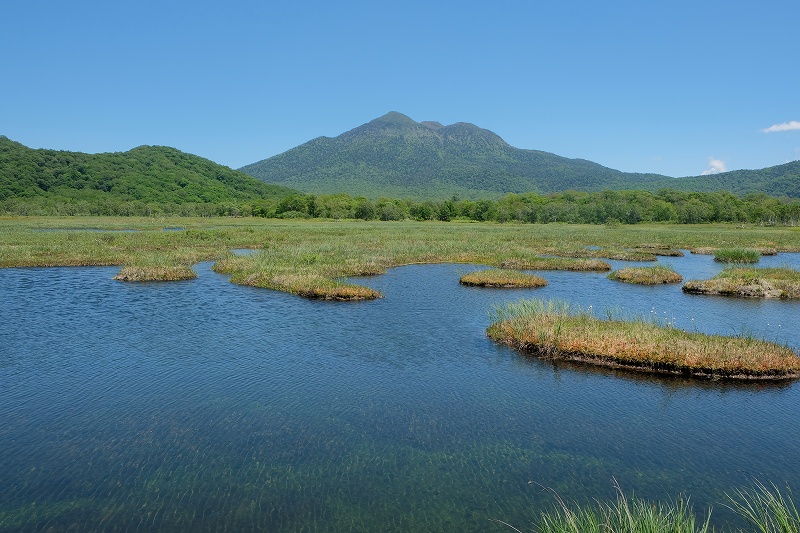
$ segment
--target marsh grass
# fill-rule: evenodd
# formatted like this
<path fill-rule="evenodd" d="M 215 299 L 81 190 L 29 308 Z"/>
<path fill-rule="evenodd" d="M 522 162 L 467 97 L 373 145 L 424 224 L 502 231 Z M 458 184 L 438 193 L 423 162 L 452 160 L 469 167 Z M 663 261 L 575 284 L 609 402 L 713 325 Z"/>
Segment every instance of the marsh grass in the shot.
<path fill-rule="evenodd" d="M 729 495 L 728 507 L 735 511 L 744 518 L 761 533 L 800 533 L 800 513 L 793 499 L 791 491 L 787 486 L 786 497 L 775 484 L 767 485 L 757 481 L 755 488 L 748 490 L 737 490 L 733 495 Z"/>
<path fill-rule="evenodd" d="M 504 269 L 531 270 L 558 270 L 580 272 L 600 272 L 612 270 L 610 264 L 604 261 L 593 259 L 581 259 L 562 257 L 533 257 L 521 258 L 509 258 L 500 262 L 499 266 Z"/>
<path fill-rule="evenodd" d="M 615 479 L 614 484 L 618 496 L 614 502 L 597 501 L 593 504 L 583 505 L 569 505 L 552 489 L 544 488 L 552 493 L 557 503 L 553 509 L 542 512 L 534 522 L 534 530 L 541 533 L 706 533 L 714 530 L 710 525 L 712 512 L 710 507 L 704 518 L 698 520 L 688 500 L 682 496 L 675 502 L 651 502 L 626 496 Z M 788 486 L 785 496 L 775 484 L 767 485 L 756 481 L 755 488 L 736 490 L 728 499 L 726 506 L 743 518 L 760 533 L 800 533 L 800 514 Z M 514 531 L 522 533 L 520 529 L 504 521 L 494 520 Z"/>
<path fill-rule="evenodd" d="M 674 271 L 671 267 L 659 265 L 651 267 L 632 267 L 624 268 L 611 272 L 607 277 L 613 280 L 635 284 L 650 285 L 654 285 L 674 283 L 679 283 L 684 280 L 681 275 Z"/>
<path fill-rule="evenodd" d="M 460 283 L 467 286 L 471 286 L 495 288 L 539 288 L 547 285 L 547 281 L 542 277 L 513 270 L 501 269 L 486 269 L 465 274 L 460 277 Z"/>
<path fill-rule="evenodd" d="M 800 271 L 786 267 L 774 268 L 740 267 L 728 267 L 711 279 L 705 280 L 691 280 L 685 283 L 681 290 L 688 293 L 697 294 L 748 297 L 789 299 L 800 298 Z"/>
<path fill-rule="evenodd" d="M 685 331 L 644 319 L 624 320 L 602 320 L 585 311 L 575 309 L 563 302 L 523 300 L 495 308 L 491 315 L 492 323 L 487 330 L 487 335 L 494 340 L 533 355 L 638 371 L 710 378 L 745 379 L 793 379 L 800 376 L 800 357 L 788 347 L 748 337 L 712 335 Z"/>
<path fill-rule="evenodd" d="M 680 250 L 664 245 L 643 244 L 633 249 L 636 251 L 652 254 L 656 256 L 673 257 L 683 257 L 685 254 Z"/>
<path fill-rule="evenodd" d="M 194 279 L 198 276 L 191 267 L 184 265 L 156 266 L 146 266 L 139 265 L 135 266 L 125 266 L 120 271 L 113 279 L 121 281 L 141 282 L 154 281 L 173 281 Z"/>
<path fill-rule="evenodd" d="M 725 248 L 717 250 L 714 254 L 714 260 L 718 262 L 727 263 L 756 263 L 760 260 L 761 254 L 758 250 L 741 248 Z"/>
<path fill-rule="evenodd" d="M 135 264 L 129 265 L 125 265 L 113 279 L 121 281 L 138 282 L 163 281 L 174 281 L 195 279 L 198 275 L 189 265 L 176 263 L 172 257 L 166 254 L 154 253 L 137 256 Z"/>
<path fill-rule="evenodd" d="M 674 503 L 649 502 L 626 496 L 616 482 L 617 499 L 612 503 L 598 501 L 593 505 L 569 507 L 556 493 L 557 507 L 552 511 L 542 513 L 536 523 L 536 531 L 543 533 L 602 533 L 615 532 L 638 533 L 705 533 L 710 531 L 710 510 L 702 523 L 698 521 L 688 501 L 681 498 Z"/>
<path fill-rule="evenodd" d="M 649 250 L 635 249 L 604 249 L 583 249 L 570 251 L 566 251 L 561 254 L 566 257 L 589 258 L 594 258 L 609 259 L 627 261 L 657 261 L 656 254 Z"/>
<path fill-rule="evenodd" d="M 114 265 L 134 268 L 147 262 L 141 258 L 153 254 L 165 255 L 171 265 L 192 265 L 202 261 L 218 261 L 217 271 L 229 273 L 233 282 L 274 288 L 312 297 L 349 299 L 374 296 L 372 289 L 353 289 L 343 280 L 350 277 L 379 274 L 391 267 L 414 263 L 467 263 L 519 270 L 611 271 L 610 264 L 595 257 L 565 257 L 586 246 L 596 246 L 604 250 L 634 250 L 638 247 L 689 248 L 712 246 L 759 248 L 768 242 L 778 250 L 800 250 L 800 234 L 790 228 L 737 227 L 729 225 L 623 225 L 611 232 L 602 226 L 553 224 L 537 225 L 419 222 L 410 221 L 388 224 L 383 222 L 278 220 L 252 218 L 0 217 L 0 267 Z M 260 249 L 267 259 L 255 254 L 235 263 L 227 258 L 229 250 L 239 248 Z M 177 231 L 163 231 L 167 228 L 185 228 Z"/>

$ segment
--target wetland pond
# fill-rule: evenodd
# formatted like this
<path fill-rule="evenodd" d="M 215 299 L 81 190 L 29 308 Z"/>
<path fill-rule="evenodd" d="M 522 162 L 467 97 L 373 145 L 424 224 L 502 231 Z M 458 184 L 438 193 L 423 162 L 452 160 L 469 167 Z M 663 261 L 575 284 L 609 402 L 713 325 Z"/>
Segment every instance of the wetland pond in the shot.
<path fill-rule="evenodd" d="M 604 309 L 640 316 L 654 315 L 681 328 L 721 334 L 748 334 L 800 348 L 800 301 L 737 299 L 683 294 L 679 286 L 638 286 L 608 280 L 605 273 L 535 272 L 550 282 L 546 288 L 519 290 L 468 288 L 458 284 L 459 275 L 484 267 L 446 264 L 404 266 L 358 281 L 384 293 L 382 300 L 353 303 L 311 301 L 284 293 L 235 285 L 203 264 L 197 265 L 197 280 L 138 284 L 111 281 L 119 267 L 0 269 L 0 531 L 128 530 L 399 531 L 510 531 L 498 519 L 527 531 L 540 511 L 557 505 L 550 488 L 568 503 L 615 499 L 613 479 L 640 498 L 669 501 L 686 494 L 699 515 L 712 505 L 715 526 L 742 526 L 725 506 L 725 492 L 751 487 L 754 479 L 800 488 L 800 382 L 739 384 L 631 374 L 529 358 L 485 338 L 492 306 L 525 297 L 563 299 L 603 315 Z M 712 256 L 660 257 L 688 280 L 711 277 L 722 268 Z M 762 258 L 758 266 L 800 266 L 798 253 Z M 638 264 L 610 261 L 615 268 Z"/>

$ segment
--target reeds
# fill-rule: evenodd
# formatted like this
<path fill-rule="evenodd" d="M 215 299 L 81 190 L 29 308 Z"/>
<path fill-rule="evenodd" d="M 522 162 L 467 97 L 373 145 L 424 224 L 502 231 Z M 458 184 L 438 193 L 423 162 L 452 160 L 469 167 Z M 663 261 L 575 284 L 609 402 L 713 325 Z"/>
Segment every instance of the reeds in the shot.
<path fill-rule="evenodd" d="M 681 290 L 688 293 L 695 294 L 784 299 L 800 298 L 800 271 L 786 267 L 776 268 L 730 267 L 725 269 L 714 277 L 707 280 L 691 280 L 685 283 Z"/>
<path fill-rule="evenodd" d="M 610 279 L 627 283 L 647 285 L 654 285 L 674 283 L 679 283 L 684 280 L 681 275 L 674 271 L 671 267 L 659 265 L 652 267 L 633 267 L 623 268 L 612 272 L 606 276 Z"/>
<path fill-rule="evenodd" d="M 711 509 L 702 521 L 698 521 L 688 501 L 681 497 L 674 503 L 649 502 L 625 496 L 616 480 L 617 500 L 611 503 L 599 501 L 592 505 L 569 506 L 554 492 L 557 503 L 556 509 L 542 513 L 535 522 L 536 531 L 540 533 L 606 533 L 610 532 L 627 533 L 705 533 L 710 531 Z M 745 520 L 760 533 L 800 533 L 800 514 L 788 486 L 785 494 L 774 484 L 768 485 L 757 481 L 753 489 L 740 489 L 728 496 L 727 506 Z M 522 531 L 509 524 L 499 522 L 516 531 Z"/>
<path fill-rule="evenodd" d="M 761 254 L 758 250 L 742 248 L 725 248 L 717 250 L 714 254 L 714 260 L 718 262 L 727 263 L 756 263 L 760 260 Z"/>
<path fill-rule="evenodd" d="M 653 373 L 674 374 L 696 377 L 735 379 L 793 379 L 800 376 L 800 357 L 788 347 L 748 337 L 712 335 L 688 332 L 645 320 L 602 320 L 583 310 L 575 310 L 568 303 L 536 300 L 524 300 L 495 308 L 487 334 L 490 338 L 524 352 L 539 356 Z"/>
<path fill-rule="evenodd" d="M 733 496 L 729 496 L 730 501 L 728 506 L 744 518 L 761 533 L 800 533 L 800 513 L 792 497 L 791 490 L 787 487 L 786 497 L 775 484 L 769 486 L 757 481 L 755 488 L 748 490 L 736 490 Z"/>
<path fill-rule="evenodd" d="M 485 287 L 494 288 L 539 288 L 547 285 L 547 281 L 542 277 L 513 270 L 501 269 L 486 269 L 462 275 L 460 278 L 460 283 L 467 286 Z"/>
<path fill-rule="evenodd" d="M 710 510 L 703 522 L 698 521 L 688 501 L 682 498 L 674 503 L 649 502 L 626 496 L 616 482 L 617 499 L 612 503 L 598 501 L 595 505 L 571 508 L 556 494 L 558 506 L 554 511 L 542 513 L 536 523 L 536 530 L 541 533 L 606 533 L 610 532 L 641 533 L 705 533 L 710 531 Z"/>

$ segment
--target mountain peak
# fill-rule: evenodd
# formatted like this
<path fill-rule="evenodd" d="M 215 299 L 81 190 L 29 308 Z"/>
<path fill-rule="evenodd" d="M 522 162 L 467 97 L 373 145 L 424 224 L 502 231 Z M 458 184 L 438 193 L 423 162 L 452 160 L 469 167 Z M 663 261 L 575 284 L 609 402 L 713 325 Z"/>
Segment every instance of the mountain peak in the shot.
<path fill-rule="evenodd" d="M 419 124 L 409 117 L 401 113 L 394 111 L 390 111 L 390 112 L 370 122 L 377 123 L 397 125 L 415 126 Z"/>

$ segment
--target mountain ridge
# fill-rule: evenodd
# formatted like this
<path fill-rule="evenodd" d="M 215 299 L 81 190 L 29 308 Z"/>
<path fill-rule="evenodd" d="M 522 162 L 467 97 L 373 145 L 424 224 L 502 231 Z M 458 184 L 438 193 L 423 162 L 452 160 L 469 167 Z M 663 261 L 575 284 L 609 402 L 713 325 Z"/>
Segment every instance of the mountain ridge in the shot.
<path fill-rule="evenodd" d="M 513 147 L 494 132 L 466 122 L 445 125 L 435 121 L 417 122 L 402 113 L 393 111 L 334 137 L 318 137 L 280 154 L 246 165 L 239 170 L 270 183 L 277 183 L 310 193 L 344 193 L 374 197 L 382 196 L 439 199 L 455 195 L 470 198 L 492 198 L 507 193 L 534 192 L 544 194 L 571 190 L 588 191 L 637 189 L 655 192 L 663 188 L 704 191 L 727 190 L 740 194 L 763 192 L 778 196 L 800 197 L 800 171 L 791 164 L 774 175 L 761 170 L 728 172 L 714 175 L 678 178 L 649 173 L 625 173 L 582 158 L 567 158 L 548 152 Z"/>

